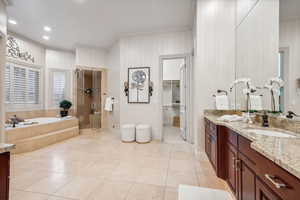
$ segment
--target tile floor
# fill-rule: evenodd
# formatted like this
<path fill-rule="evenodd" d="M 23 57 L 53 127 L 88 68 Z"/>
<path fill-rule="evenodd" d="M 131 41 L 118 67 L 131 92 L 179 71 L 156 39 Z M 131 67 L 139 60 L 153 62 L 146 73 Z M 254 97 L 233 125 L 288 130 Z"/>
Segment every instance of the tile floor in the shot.
<path fill-rule="evenodd" d="M 224 182 L 215 176 L 212 168 L 204 154 L 195 159 L 191 145 L 183 143 L 178 144 L 153 142 L 149 144 L 121 143 L 118 134 L 107 132 L 101 132 L 101 133 L 82 135 L 54 145 L 32 152 L 24 154 L 12 156 L 11 167 L 11 185 L 10 200 L 66 200 L 70 199 L 91 200 L 177 200 L 177 188 L 179 184 L 185 184 L 220 189 L 226 188 Z"/>
<path fill-rule="evenodd" d="M 164 135 L 164 141 L 168 143 L 185 143 L 185 142 L 181 136 L 180 133 L 180 128 L 171 126 L 165 126 L 163 127 Z"/>

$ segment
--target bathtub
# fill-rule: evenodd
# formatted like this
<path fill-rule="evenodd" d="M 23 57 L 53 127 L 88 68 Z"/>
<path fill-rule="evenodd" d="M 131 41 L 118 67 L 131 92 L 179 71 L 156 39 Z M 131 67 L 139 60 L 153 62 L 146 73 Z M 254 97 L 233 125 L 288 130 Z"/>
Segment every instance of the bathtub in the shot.
<path fill-rule="evenodd" d="M 62 118 L 52 117 L 43 117 L 30 119 L 26 119 L 25 122 L 20 122 L 18 125 L 17 123 L 15 128 L 13 128 L 11 124 L 5 124 L 5 129 L 8 130 L 18 128 L 22 128 L 31 126 L 35 126 L 37 125 L 53 123 L 65 120 L 71 119 L 74 117 L 69 116 L 67 117 Z M 31 124 L 26 124 L 28 123 L 33 123 Z"/>
<path fill-rule="evenodd" d="M 6 135 L 6 143 L 16 144 L 16 149 L 11 153 L 22 153 L 35 150 L 46 146 L 52 144 L 56 143 L 69 138 L 79 135 L 79 123 L 77 118 L 73 117 L 58 118 L 54 117 L 41 117 L 39 118 L 28 119 L 24 121 L 27 123 L 34 122 L 34 124 L 28 125 L 23 123 L 17 124 L 15 128 L 10 127 L 6 127 L 5 131 Z"/>

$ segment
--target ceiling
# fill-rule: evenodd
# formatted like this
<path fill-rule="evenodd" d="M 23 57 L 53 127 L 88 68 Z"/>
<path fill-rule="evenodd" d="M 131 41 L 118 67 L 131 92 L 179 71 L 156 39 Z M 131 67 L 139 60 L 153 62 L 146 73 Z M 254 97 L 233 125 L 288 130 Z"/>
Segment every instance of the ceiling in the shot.
<path fill-rule="evenodd" d="M 8 7 L 8 16 L 18 22 L 18 25 L 8 25 L 9 31 L 19 34 L 33 40 L 54 48 L 73 50 L 78 45 L 83 45 L 95 47 L 108 48 L 120 37 L 129 35 L 189 29 L 192 27 L 193 5 L 193 0 L 12 0 L 12 5 Z M 45 25 L 50 26 L 53 30 L 48 34 L 51 40 L 47 41 L 41 37 L 46 34 L 43 28 Z"/>
<path fill-rule="evenodd" d="M 280 0 L 280 19 L 282 20 L 295 19 L 300 18 L 300 0 Z"/>

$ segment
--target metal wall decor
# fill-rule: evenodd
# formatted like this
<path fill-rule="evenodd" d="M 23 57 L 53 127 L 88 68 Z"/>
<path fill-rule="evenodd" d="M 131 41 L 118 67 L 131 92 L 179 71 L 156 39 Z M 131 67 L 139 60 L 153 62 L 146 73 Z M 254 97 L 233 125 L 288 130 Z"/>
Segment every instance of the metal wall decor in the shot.
<path fill-rule="evenodd" d="M 35 61 L 35 60 L 33 56 L 28 52 L 21 52 L 19 46 L 19 45 L 14 37 L 10 36 L 8 36 L 7 41 L 7 55 L 8 57 L 20 59 L 26 61 L 31 61 L 33 64 Z"/>
<path fill-rule="evenodd" d="M 152 85 L 150 81 L 150 67 L 138 67 L 136 68 L 128 68 L 128 83 L 124 83 L 124 91 L 127 96 L 128 94 L 128 103 L 146 103 L 146 104 L 150 103 L 150 98 L 153 88 L 152 90 Z"/>

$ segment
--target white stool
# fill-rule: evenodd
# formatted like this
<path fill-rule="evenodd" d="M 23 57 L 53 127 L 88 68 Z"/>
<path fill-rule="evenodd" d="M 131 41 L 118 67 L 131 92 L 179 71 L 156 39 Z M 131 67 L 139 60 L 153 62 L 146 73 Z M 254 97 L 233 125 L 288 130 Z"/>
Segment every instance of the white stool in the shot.
<path fill-rule="evenodd" d="M 137 125 L 136 128 L 136 142 L 139 143 L 149 143 L 151 140 L 151 127 L 150 125 L 142 124 L 141 125 Z"/>
<path fill-rule="evenodd" d="M 124 124 L 123 126 L 122 124 L 121 131 L 121 138 L 122 142 L 134 142 L 135 140 L 135 124 Z"/>

